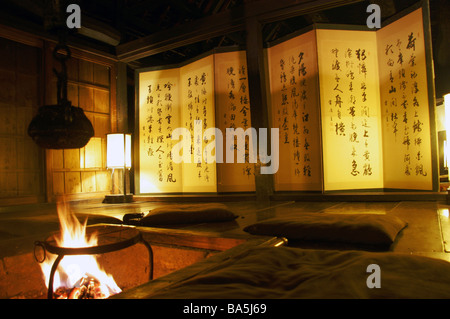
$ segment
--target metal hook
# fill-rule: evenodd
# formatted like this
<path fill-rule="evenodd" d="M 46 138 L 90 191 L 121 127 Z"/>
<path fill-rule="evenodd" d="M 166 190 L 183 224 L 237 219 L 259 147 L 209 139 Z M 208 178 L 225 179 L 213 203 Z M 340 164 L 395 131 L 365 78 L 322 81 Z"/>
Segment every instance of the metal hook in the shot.
<path fill-rule="evenodd" d="M 66 61 L 71 58 L 71 53 L 70 49 L 67 45 L 63 44 L 57 44 L 53 51 L 53 56 L 56 60 L 60 62 L 62 67 L 62 72 L 57 72 L 55 68 L 53 71 L 58 79 L 57 88 L 58 86 L 58 95 L 57 97 L 58 101 L 58 105 L 62 104 L 61 102 L 67 102 L 67 81 L 68 83 L 67 72 Z M 58 53 L 61 51 L 66 53 L 64 54 Z"/>

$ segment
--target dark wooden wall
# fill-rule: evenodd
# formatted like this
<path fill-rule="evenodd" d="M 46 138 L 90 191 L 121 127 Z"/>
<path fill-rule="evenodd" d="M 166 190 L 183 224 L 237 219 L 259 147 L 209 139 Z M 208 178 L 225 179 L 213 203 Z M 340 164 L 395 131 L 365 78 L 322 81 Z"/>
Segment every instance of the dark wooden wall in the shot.
<path fill-rule="evenodd" d="M 42 89 L 42 70 L 41 66 L 42 48 L 28 45 L 0 37 L 0 201 L 20 198 L 25 202 L 42 200 L 44 195 L 43 152 L 28 136 L 27 132 L 28 124 L 36 112 L 41 101 Z"/>
<path fill-rule="evenodd" d="M 101 197 L 110 192 L 110 173 L 106 168 L 106 134 L 117 130 L 116 103 L 116 62 L 106 57 L 71 48 L 73 58 L 68 61 L 68 97 L 74 106 L 82 107 L 94 127 L 95 135 L 87 145 L 81 149 L 49 150 L 40 149 L 27 134 L 28 125 L 40 106 L 46 104 L 56 104 L 57 94 L 56 78 L 52 68 L 60 69 L 60 64 L 52 58 L 52 54 L 55 43 L 41 39 L 29 34 L 5 27 L 0 30 L 0 148 L 0 205 L 34 203 L 57 200 L 63 196 L 68 200 Z"/>

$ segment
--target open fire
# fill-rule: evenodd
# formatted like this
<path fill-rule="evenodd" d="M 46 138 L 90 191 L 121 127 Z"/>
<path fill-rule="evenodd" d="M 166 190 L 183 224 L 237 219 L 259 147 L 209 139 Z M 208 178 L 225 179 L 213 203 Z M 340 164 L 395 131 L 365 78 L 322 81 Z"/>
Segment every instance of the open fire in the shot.
<path fill-rule="evenodd" d="M 121 291 L 111 275 L 108 274 L 99 266 L 95 255 L 70 255 L 62 258 L 54 275 L 53 282 L 54 289 L 53 294 L 54 298 L 63 299 L 79 299 L 106 298 Z M 87 218 L 82 225 L 77 218 L 69 209 L 65 203 L 60 203 L 57 208 L 60 225 L 60 237 L 54 236 L 58 247 L 71 248 L 78 248 L 93 247 L 98 245 L 98 237 L 96 233 L 87 236 L 86 232 Z M 50 279 L 51 269 L 57 257 L 51 255 L 40 264 L 44 277 L 48 289 Z"/>

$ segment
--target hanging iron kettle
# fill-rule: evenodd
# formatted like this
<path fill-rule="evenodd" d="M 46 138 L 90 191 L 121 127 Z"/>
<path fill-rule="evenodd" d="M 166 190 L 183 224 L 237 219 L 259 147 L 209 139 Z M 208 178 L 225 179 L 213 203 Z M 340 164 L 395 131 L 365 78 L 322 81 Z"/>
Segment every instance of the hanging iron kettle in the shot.
<path fill-rule="evenodd" d="M 67 98 L 67 79 L 66 60 L 70 59 L 71 55 L 69 47 L 65 45 L 57 44 L 54 49 L 52 56 L 62 64 L 62 72 L 57 72 L 54 68 L 54 71 L 58 79 L 57 86 L 57 105 L 45 105 L 40 107 L 37 114 L 32 120 L 28 128 L 28 133 L 35 143 L 41 147 L 49 149 L 66 149 L 81 148 L 85 146 L 94 135 L 94 130 L 92 124 L 86 116 L 82 108 L 73 106 Z M 65 54 L 59 53 L 65 51 Z"/>

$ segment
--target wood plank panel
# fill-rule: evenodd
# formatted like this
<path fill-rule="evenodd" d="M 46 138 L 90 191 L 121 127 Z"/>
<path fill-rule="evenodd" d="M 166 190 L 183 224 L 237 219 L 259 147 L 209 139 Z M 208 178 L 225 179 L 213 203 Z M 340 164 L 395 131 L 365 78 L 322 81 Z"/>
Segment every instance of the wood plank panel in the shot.
<path fill-rule="evenodd" d="M 79 149 L 64 149 L 64 168 L 69 169 L 80 169 L 80 153 Z"/>
<path fill-rule="evenodd" d="M 17 152 L 15 139 L 11 137 L 12 138 L 5 137 L 1 137 L 0 140 L 0 149 L 2 150 L 0 153 L 0 169 L 5 170 L 12 170 L 17 168 Z"/>
<path fill-rule="evenodd" d="M 7 205 L 34 202 L 42 200 L 43 188 L 43 172 L 42 168 L 43 154 L 41 150 L 31 139 L 28 135 L 28 125 L 35 114 L 42 99 L 41 84 L 41 50 L 39 46 L 24 44 L 0 37 L 0 132 L 2 136 L 0 143 L 1 150 L 0 155 L 0 179 L 1 203 Z M 27 198 L 33 198 L 30 202 Z M 9 39 L 15 38 L 12 35 Z M 11 198 L 6 201 L 6 197 Z"/>
<path fill-rule="evenodd" d="M 67 97 L 70 102 L 71 100 L 72 105 L 75 106 L 79 106 L 79 90 L 78 85 L 73 84 L 69 83 L 67 87 Z"/>
<path fill-rule="evenodd" d="M 30 76 L 30 75 L 18 73 L 16 76 L 17 80 L 16 90 L 17 90 L 16 98 L 16 102 L 18 106 L 25 107 L 32 107 L 36 106 L 36 103 L 39 99 L 38 94 L 39 96 L 39 87 L 38 78 L 34 75 Z"/>
<path fill-rule="evenodd" d="M 16 73 L 14 72 L 7 71 L 4 71 L 0 72 L 0 101 L 2 101 L 2 103 L 13 104 L 14 104 L 15 100 L 16 92 L 15 80 L 16 82 Z"/>
<path fill-rule="evenodd" d="M 93 63 L 89 61 L 87 61 L 80 59 L 79 62 L 79 81 L 84 82 L 92 83 L 93 81 Z"/>
<path fill-rule="evenodd" d="M 2 178 L 0 178 L 0 198 L 13 197 L 17 196 L 17 189 L 18 191 L 17 182 L 17 175 L 15 172 L 9 171 L 0 170 L 0 175 L 1 173 Z"/>
<path fill-rule="evenodd" d="M 16 53 L 17 64 L 16 65 L 18 72 L 31 75 L 35 75 L 39 74 L 40 62 L 39 49 L 34 47 L 22 44 L 17 44 Z"/>
<path fill-rule="evenodd" d="M 62 150 L 50 150 L 53 162 L 52 167 L 55 169 L 63 169 L 64 167 L 64 151 Z"/>
<path fill-rule="evenodd" d="M 78 81 L 79 79 L 79 60 L 75 58 L 72 58 L 67 61 L 66 62 L 67 72 L 68 80 L 71 81 Z"/>
<path fill-rule="evenodd" d="M 22 137 L 26 137 L 29 138 L 28 135 L 28 126 L 36 112 L 37 112 L 36 108 L 28 107 L 21 107 L 17 106 L 16 109 L 16 116 L 17 120 L 16 127 L 16 134 Z M 39 148 L 37 147 L 39 146 L 35 145 L 32 147 Z"/>
<path fill-rule="evenodd" d="M 72 194 L 81 193 L 82 190 L 81 185 L 81 173 L 79 172 L 66 172 L 64 177 L 65 187 L 65 194 Z"/>
<path fill-rule="evenodd" d="M 103 157 L 102 156 L 102 138 L 94 137 L 89 141 L 89 143 L 83 148 L 84 150 L 84 168 L 102 168 Z"/>
<path fill-rule="evenodd" d="M 110 117 L 108 116 L 103 115 L 99 114 L 95 114 L 94 116 L 94 120 L 93 124 L 94 126 L 95 136 L 98 137 L 106 138 L 106 134 L 111 132 L 111 126 Z"/>
<path fill-rule="evenodd" d="M 94 111 L 98 113 L 110 113 L 110 93 L 102 90 L 94 89 Z"/>
<path fill-rule="evenodd" d="M 64 173 L 62 172 L 54 172 L 52 175 L 53 179 L 52 177 L 53 194 L 56 195 L 61 195 L 65 193 L 65 188 Z"/>
<path fill-rule="evenodd" d="M 79 107 L 83 108 L 84 111 L 94 111 L 94 98 L 93 89 L 88 87 L 80 86 L 79 87 Z"/>
<path fill-rule="evenodd" d="M 81 185 L 82 183 L 81 191 L 84 192 L 95 192 L 96 190 L 96 173 L 94 172 L 81 172 Z"/>
<path fill-rule="evenodd" d="M 13 106 L 6 104 L 0 103 L 0 134 L 11 135 L 12 135 L 16 134 L 17 130 L 17 121 L 16 108 Z"/>
<path fill-rule="evenodd" d="M 93 80 L 94 84 L 109 87 L 110 83 L 110 68 L 104 65 L 96 64 L 94 64 L 93 69 Z"/>
<path fill-rule="evenodd" d="M 19 196 L 23 196 L 37 194 L 41 188 L 41 180 L 40 175 L 38 171 L 32 172 L 26 171 L 22 171 L 24 172 L 18 172 L 17 176 L 18 186 L 18 194 Z"/>
<path fill-rule="evenodd" d="M 33 172 L 39 171 L 41 162 L 39 159 L 40 155 L 40 151 L 35 145 L 31 138 L 26 137 L 24 138 L 16 138 L 17 162 L 17 168 L 20 169 L 32 170 Z M 30 176 L 34 183 L 35 176 L 30 172 Z"/>
<path fill-rule="evenodd" d="M 5 40 L 3 39 L 0 43 L 0 69 L 4 70 L 15 71 L 16 53 L 15 43 L 11 41 Z"/>
<path fill-rule="evenodd" d="M 109 192 L 111 189 L 111 178 L 110 171 L 97 171 L 96 174 L 96 190 L 99 192 Z"/>

